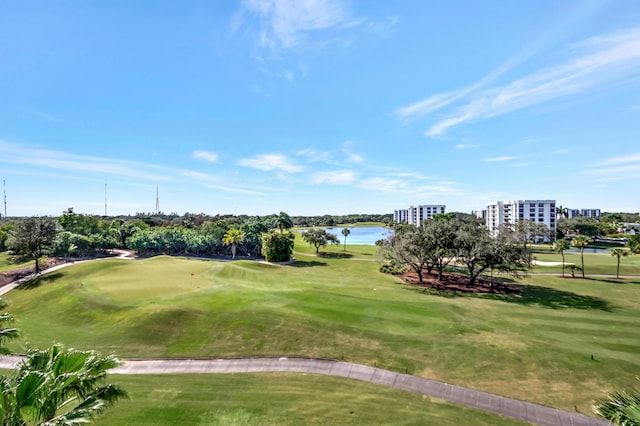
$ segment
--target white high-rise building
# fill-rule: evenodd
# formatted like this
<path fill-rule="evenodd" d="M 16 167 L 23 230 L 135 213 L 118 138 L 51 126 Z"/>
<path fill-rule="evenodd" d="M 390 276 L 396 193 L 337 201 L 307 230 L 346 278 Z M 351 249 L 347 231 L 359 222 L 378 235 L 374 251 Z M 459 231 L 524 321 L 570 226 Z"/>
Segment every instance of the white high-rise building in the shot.
<path fill-rule="evenodd" d="M 568 218 L 572 218 L 580 216 L 587 217 L 596 217 L 596 218 L 601 216 L 601 210 L 599 209 L 567 209 L 566 212 L 566 217 Z"/>
<path fill-rule="evenodd" d="M 408 209 L 394 210 L 394 223 L 400 223 L 405 222 L 416 226 L 420 226 L 424 220 L 433 218 L 437 214 L 441 214 L 445 213 L 446 205 L 419 205 L 417 206 L 410 206 Z"/>
<path fill-rule="evenodd" d="M 487 204 L 486 213 L 486 225 L 493 236 L 497 234 L 499 226 L 503 224 L 509 224 L 513 225 L 520 220 L 530 220 L 537 223 L 542 223 L 546 225 L 549 230 L 550 238 L 554 238 L 556 231 L 556 204 L 555 200 L 511 200 L 507 201 L 498 201 Z"/>

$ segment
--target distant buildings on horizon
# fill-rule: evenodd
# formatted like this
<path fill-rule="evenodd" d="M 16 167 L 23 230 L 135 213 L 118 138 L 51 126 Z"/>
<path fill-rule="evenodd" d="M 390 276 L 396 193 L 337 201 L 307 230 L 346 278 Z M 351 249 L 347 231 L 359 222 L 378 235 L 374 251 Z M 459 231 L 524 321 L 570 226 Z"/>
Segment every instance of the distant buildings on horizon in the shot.
<path fill-rule="evenodd" d="M 445 214 L 446 205 L 418 205 L 416 206 L 410 206 L 406 209 L 395 210 L 393 215 L 394 223 L 400 223 L 405 222 L 416 226 L 420 226 L 424 220 L 433 218 L 437 214 Z"/>
<path fill-rule="evenodd" d="M 555 236 L 557 227 L 557 220 L 563 217 L 570 218 L 581 216 L 588 217 L 601 217 L 601 209 L 573 209 L 557 207 L 556 200 L 508 200 L 488 203 L 485 209 L 471 212 L 477 217 L 483 220 L 492 235 L 496 235 L 501 225 L 506 224 L 514 225 L 520 220 L 530 220 L 536 223 L 544 224 L 549 230 L 549 236 Z M 432 218 L 437 214 L 445 213 L 446 205 L 418 205 L 403 209 L 395 210 L 393 216 L 394 223 L 408 223 L 419 227 L 424 220 Z"/>

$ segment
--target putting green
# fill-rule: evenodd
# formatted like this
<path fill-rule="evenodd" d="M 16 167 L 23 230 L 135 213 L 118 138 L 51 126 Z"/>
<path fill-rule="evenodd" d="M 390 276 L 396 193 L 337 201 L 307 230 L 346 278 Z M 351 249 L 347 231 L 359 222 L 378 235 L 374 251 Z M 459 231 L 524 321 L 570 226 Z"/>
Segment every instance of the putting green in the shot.
<path fill-rule="evenodd" d="M 187 260 L 179 258 L 162 257 L 147 259 L 140 261 L 105 261 L 111 263 L 107 267 L 97 270 L 82 280 L 88 291 L 98 293 L 112 301 L 133 304 L 152 299 L 172 298 L 182 294 L 208 290 L 215 285 L 210 269 L 221 269 L 220 263 Z"/>

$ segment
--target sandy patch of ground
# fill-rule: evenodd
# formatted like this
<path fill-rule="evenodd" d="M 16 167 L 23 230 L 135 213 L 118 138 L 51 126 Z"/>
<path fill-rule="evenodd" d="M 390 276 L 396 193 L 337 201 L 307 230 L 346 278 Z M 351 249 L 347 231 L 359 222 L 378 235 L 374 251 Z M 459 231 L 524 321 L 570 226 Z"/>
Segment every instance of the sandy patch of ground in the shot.
<path fill-rule="evenodd" d="M 562 264 L 562 262 L 552 262 L 546 261 L 532 260 L 532 264 L 534 265 L 541 266 L 561 266 Z M 565 263 L 565 266 L 573 265 L 573 263 Z"/>

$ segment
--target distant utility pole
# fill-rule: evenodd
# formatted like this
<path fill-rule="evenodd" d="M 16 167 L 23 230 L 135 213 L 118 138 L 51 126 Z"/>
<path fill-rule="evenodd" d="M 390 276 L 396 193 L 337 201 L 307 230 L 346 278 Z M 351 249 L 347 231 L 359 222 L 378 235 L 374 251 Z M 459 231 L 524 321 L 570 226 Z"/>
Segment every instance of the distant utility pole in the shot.
<path fill-rule="evenodd" d="M 3 184 L 4 200 L 4 216 L 6 219 L 7 215 L 7 208 L 6 191 L 6 184 L 5 180 L 3 180 Z"/>
<path fill-rule="evenodd" d="M 159 203 L 159 191 L 157 186 L 156 189 L 156 204 L 155 206 L 156 214 L 159 214 L 160 210 Z"/>
<path fill-rule="evenodd" d="M 105 178 L 105 198 L 104 213 L 105 218 L 107 215 L 107 181 Z"/>

